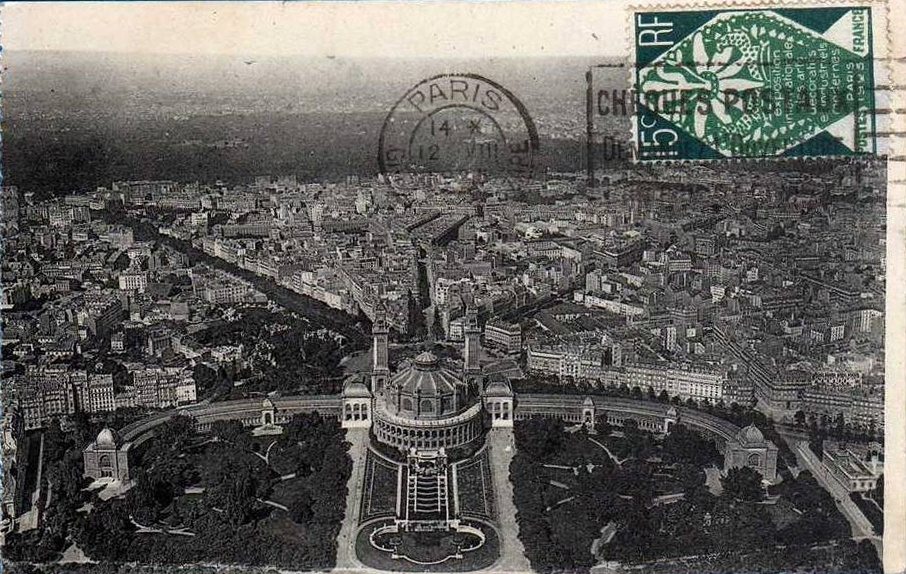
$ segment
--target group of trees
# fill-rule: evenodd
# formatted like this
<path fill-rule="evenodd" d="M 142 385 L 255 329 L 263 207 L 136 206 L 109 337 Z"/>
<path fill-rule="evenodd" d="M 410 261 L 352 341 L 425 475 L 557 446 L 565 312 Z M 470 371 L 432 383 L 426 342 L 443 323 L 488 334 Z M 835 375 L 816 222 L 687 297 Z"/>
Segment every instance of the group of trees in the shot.
<path fill-rule="evenodd" d="M 810 544 L 823 541 L 849 538 L 851 530 L 846 518 L 839 512 L 833 498 L 808 471 L 803 471 L 794 479 L 790 478 L 769 489 L 771 494 L 779 495 L 790 502 L 802 513 L 796 521 L 778 531 L 778 539 L 786 541 L 790 544 Z"/>
<path fill-rule="evenodd" d="M 871 442 L 879 439 L 877 427 L 873 423 L 867 426 L 855 425 L 846 422 L 844 415 L 840 413 L 834 417 L 827 414 L 823 414 L 819 416 L 813 414 L 809 416 L 802 410 L 795 412 L 794 421 L 795 426 L 808 431 L 810 448 L 819 458 L 822 456 L 823 444 L 825 440 L 829 438 L 844 441 Z"/>
<path fill-rule="evenodd" d="M 787 522 L 775 522 L 773 510 L 761 503 L 766 493 L 759 472 L 748 468 L 730 469 L 721 481 L 724 491 L 717 497 L 705 487 L 702 467 L 721 462 L 713 443 L 679 424 L 660 441 L 630 420 L 623 428 L 623 438 L 607 441 L 612 452 L 624 459 L 618 467 L 607 458 L 594 460 L 595 467 L 589 472 L 583 465 L 589 461 L 576 445 L 584 439 L 582 430 L 569 434 L 558 419 L 535 418 L 517 422 L 514 429 L 517 451 L 510 468 L 520 536 L 533 569 L 544 572 L 565 569 L 585 569 L 602 559 L 633 563 L 704 554 L 721 563 L 734 563 L 741 555 L 765 556 L 778 545 L 797 545 L 783 559 L 799 565 L 817 543 L 841 544 L 848 536 L 848 526 L 831 498 L 806 471 L 769 490 L 797 510 L 789 510 Z M 545 464 L 578 465 L 578 476 L 555 479 L 569 484 L 569 491 L 550 484 L 551 475 Z M 608 523 L 616 531 L 610 542 L 599 547 L 598 556 L 591 556 L 591 545 Z M 868 549 L 854 546 L 846 554 L 854 564 L 874 564 Z M 657 496 L 664 493 L 663 488 L 680 489 L 684 498 L 665 504 L 658 503 Z M 596 441 L 605 440 L 611 429 L 602 424 Z M 837 568 L 841 565 L 832 561 L 824 566 Z M 781 560 L 777 569 L 786 568 Z"/>
<path fill-rule="evenodd" d="M 560 418 L 550 418 L 536 417 L 515 425 L 514 430 L 515 441 L 520 453 L 525 453 L 535 460 L 548 460 L 558 453 L 566 437 L 564 432 L 565 424 Z"/>
<path fill-rule="evenodd" d="M 288 391 L 317 394 L 340 392 L 341 381 L 336 375 L 339 369 L 339 363 L 348 349 L 340 345 L 335 339 L 312 333 L 312 327 L 301 320 L 285 314 L 277 314 L 261 308 L 244 308 L 238 320 L 211 327 L 195 336 L 203 345 L 245 345 L 251 363 L 239 373 L 216 371 L 204 366 L 197 368 L 203 388 L 222 392 L 230 392 L 234 378 L 246 378 L 242 392 L 251 390 L 259 392 Z"/>
<path fill-rule="evenodd" d="M 595 524 L 586 513 L 589 509 L 602 507 L 591 507 L 570 502 L 555 506 L 557 501 L 551 500 L 552 490 L 527 454 L 518 451 L 511 464 L 510 476 L 514 489 L 514 499 L 517 509 L 516 519 L 519 525 L 519 536 L 524 545 L 527 556 L 534 571 L 549 572 L 561 568 L 565 570 L 590 567 L 593 563 L 590 547 L 596 531 Z"/>
<path fill-rule="evenodd" d="M 233 376 L 221 366 L 214 366 L 206 364 L 202 362 L 197 362 L 193 368 L 193 379 L 195 382 L 198 395 L 202 397 L 208 397 L 215 398 L 228 394 L 232 388 L 233 384 Z"/>
<path fill-rule="evenodd" d="M 710 464 L 720 465 L 722 458 L 713 441 L 679 423 L 671 427 L 671 432 L 664 437 L 661 446 L 665 460 L 688 463 L 697 467 L 704 467 Z"/>
<path fill-rule="evenodd" d="M 764 495 L 760 476 L 754 469 L 730 469 L 722 481 L 723 491 L 720 496 L 711 495 L 703 486 L 687 490 L 685 498 L 671 504 L 649 507 L 637 507 L 620 515 L 620 526 L 613 540 L 602 549 L 602 558 L 623 561 L 647 561 L 692 555 L 705 556 L 716 564 L 736 564 L 742 556 L 753 556 L 758 563 L 775 553 L 778 547 L 785 548 L 782 560 L 768 561 L 775 571 L 787 571 L 804 564 L 821 571 L 876 572 L 879 564 L 870 544 L 856 548 L 849 538 L 849 527 L 844 517 L 836 510 L 833 500 L 807 472 L 770 489 L 771 494 L 780 495 L 783 505 L 790 504 L 797 510 L 786 510 L 794 517 L 781 527 L 773 518 L 772 508 L 759 503 Z M 814 552 L 815 545 L 828 545 L 853 546 L 835 556 L 823 556 Z"/>
<path fill-rule="evenodd" d="M 726 476 L 722 477 L 721 481 L 723 489 L 723 495 L 734 500 L 745 502 L 756 502 L 762 500 L 764 496 L 764 490 L 762 486 L 763 476 L 757 471 L 747 467 L 740 467 L 728 469 Z"/>
<path fill-rule="evenodd" d="M 236 421 L 215 422 L 210 436 L 197 436 L 192 419 L 178 416 L 160 428 L 159 434 L 147 442 L 139 464 L 133 466 L 135 484 L 121 500 L 97 501 L 90 515 L 74 518 L 74 539 L 92 559 L 165 563 L 207 562 L 276 565 L 315 569 L 330 568 L 335 560 L 335 540 L 345 508 L 346 485 L 351 469 L 344 433 L 337 420 L 314 413 L 294 416 L 268 455 L 298 476 L 282 482 L 279 473 L 260 456 L 263 443 L 253 437 Z M 273 497 L 276 484 L 282 486 L 280 502 L 288 508 L 287 512 L 259 502 Z M 280 521 L 293 525 L 298 534 L 287 539 Z M 194 537 L 165 533 L 172 528 L 186 529 Z M 138 532 L 138 525 L 159 529 L 162 533 Z M 201 494 L 185 494 L 188 486 L 203 488 Z"/>
<path fill-rule="evenodd" d="M 127 225 L 133 229 L 136 240 L 146 241 L 150 240 L 157 241 L 170 246 L 188 257 L 191 264 L 204 263 L 216 269 L 223 270 L 238 276 L 252 284 L 258 290 L 267 294 L 270 300 L 309 319 L 315 328 L 323 326 L 341 334 L 354 350 L 367 347 L 368 340 L 366 335 L 369 326 L 360 324 L 359 319 L 327 305 L 320 301 L 288 289 L 265 277 L 256 274 L 224 260 L 207 254 L 193 246 L 190 242 L 160 234 L 155 224 L 150 221 L 144 221 L 130 215 L 122 209 L 121 205 L 110 203 L 105 211 L 96 212 L 109 221 Z"/>
<path fill-rule="evenodd" d="M 625 422 L 622 439 L 608 440 L 611 428 L 605 422 L 597 426 L 597 440 L 610 442 L 610 451 L 623 460 L 619 466 L 598 446 L 587 440 L 583 429 L 568 434 L 561 419 L 533 418 L 517 423 L 514 429 L 517 451 L 510 468 L 510 478 L 513 483 L 520 537 L 534 569 L 547 572 L 562 569 L 583 569 L 592 566 L 597 558 L 591 552 L 593 541 L 602 536 L 602 528 L 609 523 L 615 524 L 620 534 L 608 547 L 623 560 L 646 556 L 654 544 L 657 531 L 651 524 L 652 507 L 658 486 L 666 484 L 663 479 L 653 479 L 659 467 L 647 459 L 658 454 L 663 455 L 672 470 L 673 479 L 688 491 L 699 488 L 704 481 L 704 474 L 696 463 L 710 463 L 712 455 L 691 431 L 678 426 L 665 451 L 651 433 L 640 430 L 634 420 Z M 564 474 L 561 481 L 569 483 L 569 491 L 553 485 L 545 464 L 572 465 L 578 473 L 571 478 Z"/>

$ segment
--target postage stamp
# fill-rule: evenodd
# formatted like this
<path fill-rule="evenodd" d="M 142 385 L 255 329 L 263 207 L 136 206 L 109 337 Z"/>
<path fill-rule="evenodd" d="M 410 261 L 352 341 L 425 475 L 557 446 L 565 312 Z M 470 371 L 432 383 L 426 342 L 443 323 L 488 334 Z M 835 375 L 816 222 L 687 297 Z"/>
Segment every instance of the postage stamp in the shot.
<path fill-rule="evenodd" d="M 403 171 L 438 172 L 504 172 L 525 177 L 530 176 L 539 147 L 538 131 L 527 109 L 514 94 L 498 83 L 476 74 L 442 74 L 421 81 L 406 92 L 395 104 L 385 119 L 379 138 L 378 162 L 381 173 L 391 173 Z"/>
<path fill-rule="evenodd" d="M 858 156 L 876 152 L 871 7 L 827 7 L 821 8 L 637 12 L 634 16 L 633 66 L 636 109 L 634 131 L 638 160 L 832 156 Z"/>

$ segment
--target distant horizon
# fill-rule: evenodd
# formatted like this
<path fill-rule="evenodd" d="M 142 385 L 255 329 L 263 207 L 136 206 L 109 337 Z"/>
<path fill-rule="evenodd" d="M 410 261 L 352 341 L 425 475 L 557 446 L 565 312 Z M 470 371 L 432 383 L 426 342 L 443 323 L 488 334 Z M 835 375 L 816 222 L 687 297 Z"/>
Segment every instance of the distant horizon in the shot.
<path fill-rule="evenodd" d="M 376 58 L 393 57 L 429 59 L 449 56 L 476 58 L 520 55 L 529 57 L 618 56 L 626 52 L 626 22 L 606 16 L 621 0 L 608 3 L 608 9 L 593 1 L 550 0 L 526 2 L 404 2 L 400 1 L 275 3 L 195 2 L 78 2 L 52 2 L 9 4 L 4 6 L 3 51 L 68 51 L 146 54 L 241 55 L 297 55 Z"/>

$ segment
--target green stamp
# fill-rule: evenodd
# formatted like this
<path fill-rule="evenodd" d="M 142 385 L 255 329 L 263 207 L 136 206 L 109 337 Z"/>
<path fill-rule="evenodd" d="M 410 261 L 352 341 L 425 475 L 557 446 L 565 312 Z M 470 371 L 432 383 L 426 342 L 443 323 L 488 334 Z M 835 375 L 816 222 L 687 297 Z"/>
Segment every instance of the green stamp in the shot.
<path fill-rule="evenodd" d="M 824 8 L 641 12 L 634 14 L 635 77 L 634 84 L 636 109 L 633 121 L 638 160 L 840 156 L 856 156 L 876 153 L 871 10 L 867 7 L 832 7 Z"/>

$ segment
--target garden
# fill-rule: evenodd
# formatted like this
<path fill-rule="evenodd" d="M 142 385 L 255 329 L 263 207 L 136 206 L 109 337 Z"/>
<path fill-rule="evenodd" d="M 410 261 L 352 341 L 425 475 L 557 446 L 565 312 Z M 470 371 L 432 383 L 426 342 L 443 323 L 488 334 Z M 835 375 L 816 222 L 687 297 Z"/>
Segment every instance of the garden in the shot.
<path fill-rule="evenodd" d="M 600 423 L 593 435 L 583 427 L 567 429 L 560 419 L 535 418 L 517 422 L 514 429 L 517 451 L 510 468 L 520 536 L 533 569 L 542 572 L 565 569 L 585 569 L 606 562 L 637 565 L 670 562 L 676 570 L 685 558 L 706 556 L 714 572 L 739 570 L 739 556 L 749 556 L 746 571 L 781 569 L 802 564 L 817 564 L 823 571 L 844 572 L 857 565 L 865 572 L 878 571 L 881 566 L 870 543 L 857 545 L 849 539 L 849 526 L 830 497 L 806 471 L 766 490 L 758 473 L 750 469 L 734 469 L 722 476 L 717 470 L 723 462 L 712 441 L 678 424 L 665 437 L 642 431 L 631 421 L 618 431 Z M 838 548 L 836 555 L 825 548 Z M 845 564 L 839 556 L 849 556 Z"/>
<path fill-rule="evenodd" d="M 158 435 L 146 442 L 132 466 L 133 486 L 121 496 L 105 500 L 79 489 L 65 512 L 69 526 L 65 543 L 74 543 L 92 560 L 119 563 L 131 562 L 164 564 L 207 563 L 282 566 L 302 569 L 331 568 L 336 560 L 336 538 L 345 509 L 346 483 L 352 467 L 342 429 L 336 420 L 312 414 L 296 415 L 280 436 L 254 437 L 237 422 L 217 422 L 209 435 L 196 435 L 192 420 L 180 416 L 162 427 Z"/>
<path fill-rule="evenodd" d="M 228 379 L 229 386 L 224 389 L 226 398 L 246 398 L 253 393 L 257 395 L 274 391 L 308 394 L 328 394 L 340 392 L 343 378 L 339 375 L 341 358 L 354 347 L 341 345 L 337 340 L 317 331 L 307 320 L 287 312 L 278 313 L 255 307 L 244 307 L 234 320 L 210 327 L 195 334 L 198 343 L 207 347 L 223 345 L 242 345 L 246 347 L 244 368 L 226 378 L 220 373 L 198 373 L 202 388 L 222 385 L 221 379 Z M 232 386 L 232 380 L 243 380 L 242 386 Z"/>
<path fill-rule="evenodd" d="M 363 489 L 359 520 L 363 522 L 376 518 L 394 516 L 396 512 L 398 483 L 399 464 L 384 457 L 369 449 L 366 455 Z"/>
<path fill-rule="evenodd" d="M 471 459 L 456 463 L 458 500 L 460 512 L 463 516 L 469 516 L 488 521 L 494 521 L 496 514 L 496 507 L 493 490 L 490 466 L 487 450 L 484 449 Z"/>

